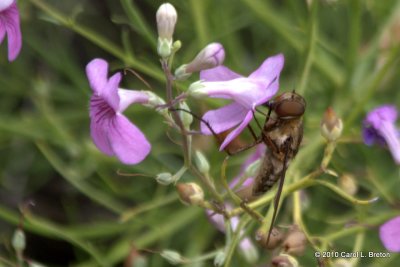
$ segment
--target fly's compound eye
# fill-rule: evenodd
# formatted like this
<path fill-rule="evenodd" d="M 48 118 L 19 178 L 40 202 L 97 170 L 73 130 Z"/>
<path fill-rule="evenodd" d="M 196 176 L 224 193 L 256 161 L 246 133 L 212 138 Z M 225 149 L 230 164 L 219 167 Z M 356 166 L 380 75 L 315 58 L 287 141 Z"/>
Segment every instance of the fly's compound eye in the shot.
<path fill-rule="evenodd" d="M 303 103 L 296 101 L 290 100 L 286 100 L 288 101 L 283 101 L 277 105 L 276 104 L 275 111 L 278 116 L 279 117 L 283 118 L 288 117 L 288 118 L 293 117 L 299 117 L 303 115 L 305 111 L 305 106 Z"/>

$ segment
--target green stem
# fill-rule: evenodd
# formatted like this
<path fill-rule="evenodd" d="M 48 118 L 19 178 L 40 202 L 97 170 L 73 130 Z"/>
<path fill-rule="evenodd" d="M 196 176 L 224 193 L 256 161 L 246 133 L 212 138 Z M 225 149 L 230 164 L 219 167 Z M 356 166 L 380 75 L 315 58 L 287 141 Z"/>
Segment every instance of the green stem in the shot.
<path fill-rule="evenodd" d="M 317 27 L 318 23 L 317 19 L 318 1 L 313 1 L 312 3 L 311 20 L 311 27 L 309 43 L 308 48 L 308 52 L 306 58 L 304 67 L 300 82 L 300 84 L 296 91 L 300 94 L 304 94 L 309 76 L 312 64 L 313 64 L 314 56 L 314 52 L 316 44 L 317 36 L 317 32 L 318 28 Z"/>

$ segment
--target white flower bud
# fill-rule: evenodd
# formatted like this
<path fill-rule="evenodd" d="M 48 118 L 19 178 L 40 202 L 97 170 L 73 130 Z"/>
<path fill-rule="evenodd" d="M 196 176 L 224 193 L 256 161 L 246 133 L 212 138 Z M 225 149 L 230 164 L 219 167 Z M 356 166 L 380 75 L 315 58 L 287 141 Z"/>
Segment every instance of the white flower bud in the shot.
<path fill-rule="evenodd" d="M 186 129 L 190 129 L 190 126 L 193 121 L 193 117 L 190 113 L 183 111 L 179 111 L 179 114 L 183 124 L 185 128 Z M 185 110 L 190 111 L 189 106 L 185 103 L 187 102 L 182 102 L 178 104 L 180 108 Z"/>
<path fill-rule="evenodd" d="M 159 254 L 164 258 L 171 264 L 174 265 L 182 264 L 185 263 L 185 260 L 178 252 L 170 250 L 164 250 Z"/>
<path fill-rule="evenodd" d="M 353 175 L 349 174 L 344 174 L 338 178 L 338 186 L 350 195 L 355 195 L 358 190 L 358 187 L 357 182 Z"/>
<path fill-rule="evenodd" d="M 187 91 L 190 96 L 197 98 L 202 98 L 207 96 L 207 93 L 203 90 L 205 87 L 202 83 L 204 82 L 200 80 L 200 81 L 195 82 L 190 85 L 188 91 Z"/>
<path fill-rule="evenodd" d="M 20 229 L 17 229 L 14 233 L 12 240 L 12 244 L 13 248 L 17 251 L 22 251 L 25 249 L 26 245 L 26 240 L 24 232 Z"/>
<path fill-rule="evenodd" d="M 160 6 L 156 14 L 157 25 L 158 35 L 158 39 L 157 52 L 161 57 L 166 58 L 171 55 L 173 49 L 172 45 L 173 40 L 172 36 L 173 36 L 175 26 L 177 19 L 177 13 L 174 7 L 170 3 L 165 3 Z"/>
<path fill-rule="evenodd" d="M 169 3 L 165 3 L 161 5 L 157 11 L 156 15 L 157 25 L 158 35 L 160 39 L 166 39 L 172 42 L 172 38 L 174 31 L 175 25 L 177 21 L 177 13 L 174 7 Z"/>
<path fill-rule="evenodd" d="M 200 151 L 196 151 L 195 154 L 195 162 L 197 167 L 201 173 L 206 174 L 209 172 L 210 168 L 209 162 L 208 161 L 206 157 Z"/>
<path fill-rule="evenodd" d="M 161 173 L 156 176 L 156 181 L 162 185 L 168 185 L 174 182 L 175 182 L 175 177 L 173 177 L 171 173 L 165 172 L 166 173 Z"/>

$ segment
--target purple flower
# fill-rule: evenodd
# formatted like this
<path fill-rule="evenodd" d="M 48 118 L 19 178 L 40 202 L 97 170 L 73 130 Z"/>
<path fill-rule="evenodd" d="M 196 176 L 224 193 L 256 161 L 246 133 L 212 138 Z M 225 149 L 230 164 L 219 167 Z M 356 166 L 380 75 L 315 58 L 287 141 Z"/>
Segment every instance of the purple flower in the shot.
<path fill-rule="evenodd" d="M 0 45 L 4 39 L 6 32 L 8 37 L 8 59 L 10 62 L 16 59 L 21 49 L 22 43 L 22 37 L 20 27 L 20 23 L 19 12 L 15 0 L 2 0 L 0 3 Z"/>
<path fill-rule="evenodd" d="M 399 132 L 396 128 L 395 123 L 397 119 L 398 113 L 395 106 L 389 105 L 384 105 L 374 109 L 368 113 L 364 121 L 363 126 L 363 136 L 365 144 L 370 145 L 377 143 L 381 145 L 387 145 L 389 149 L 396 164 L 400 164 L 400 147 Z"/>
<path fill-rule="evenodd" d="M 381 241 L 387 250 L 393 252 L 400 252 L 400 216 L 398 216 L 386 222 L 380 227 L 379 232 L 380 237 Z"/>
<path fill-rule="evenodd" d="M 216 98 L 232 99 L 233 102 L 219 109 L 208 111 L 202 118 L 208 122 L 216 133 L 220 133 L 231 128 L 236 127 L 225 139 L 220 148 L 222 150 L 236 137 L 240 134 L 243 129 L 247 126 L 253 117 L 253 113 L 256 107 L 270 100 L 277 92 L 279 88 L 279 76 L 284 64 L 284 57 L 281 53 L 265 60 L 260 67 L 247 77 L 243 77 L 224 66 L 219 66 L 215 68 L 201 71 L 200 76 L 202 81 L 192 84 L 188 92 L 195 97 L 202 97 L 206 96 Z M 211 134 L 210 130 L 202 123 L 201 127 L 203 134 Z"/>
<path fill-rule="evenodd" d="M 125 117 L 122 113 L 130 104 L 135 103 L 148 104 L 151 100 L 151 95 L 143 91 L 137 91 L 121 89 L 118 88 L 121 77 L 121 73 L 117 73 L 107 79 L 108 67 L 108 63 L 101 59 L 93 59 L 86 67 L 86 73 L 93 92 L 90 102 L 91 135 L 94 143 L 102 152 L 110 156 L 115 155 L 123 164 L 135 164 L 141 162 L 150 152 L 151 146 L 141 131 Z"/>

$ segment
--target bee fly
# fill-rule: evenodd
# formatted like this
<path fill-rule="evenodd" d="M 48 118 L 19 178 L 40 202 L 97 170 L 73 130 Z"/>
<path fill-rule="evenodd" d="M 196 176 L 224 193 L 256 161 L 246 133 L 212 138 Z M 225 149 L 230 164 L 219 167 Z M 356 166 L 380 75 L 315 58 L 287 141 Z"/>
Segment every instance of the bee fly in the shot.
<path fill-rule="evenodd" d="M 274 211 L 267 239 L 266 246 L 268 244 L 276 216 L 285 176 L 286 170 L 291 161 L 297 154 L 303 135 L 303 126 L 302 117 L 305 111 L 306 103 L 303 97 L 293 91 L 284 93 L 276 97 L 275 99 L 264 104 L 269 110 L 263 127 L 256 121 L 259 126 L 262 130 L 261 136 L 257 138 L 251 128 L 249 128 L 256 140 L 253 144 L 234 152 L 226 151 L 231 155 L 249 148 L 255 145 L 263 142 L 267 147 L 267 149 L 264 156 L 258 173 L 252 185 L 238 191 L 237 195 L 247 202 L 265 193 L 272 188 L 275 183 L 279 180 L 278 190 L 274 202 Z M 205 124 L 216 137 L 217 135 L 209 124 L 201 118 L 194 116 Z"/>
<path fill-rule="evenodd" d="M 264 142 L 267 148 L 257 175 L 254 180 L 254 183 L 249 187 L 237 192 L 242 199 L 252 199 L 266 193 L 279 179 L 279 184 L 274 203 L 274 211 L 267 239 L 266 246 L 268 244 L 272 229 L 276 216 L 285 176 L 286 170 L 291 161 L 297 154 L 303 135 L 303 126 L 302 117 L 305 111 L 306 103 L 303 97 L 294 92 L 286 92 L 277 97 L 272 101 L 263 104 L 269 108 L 269 112 L 266 118 L 262 131 L 261 136 L 257 138 L 256 143 Z"/>

